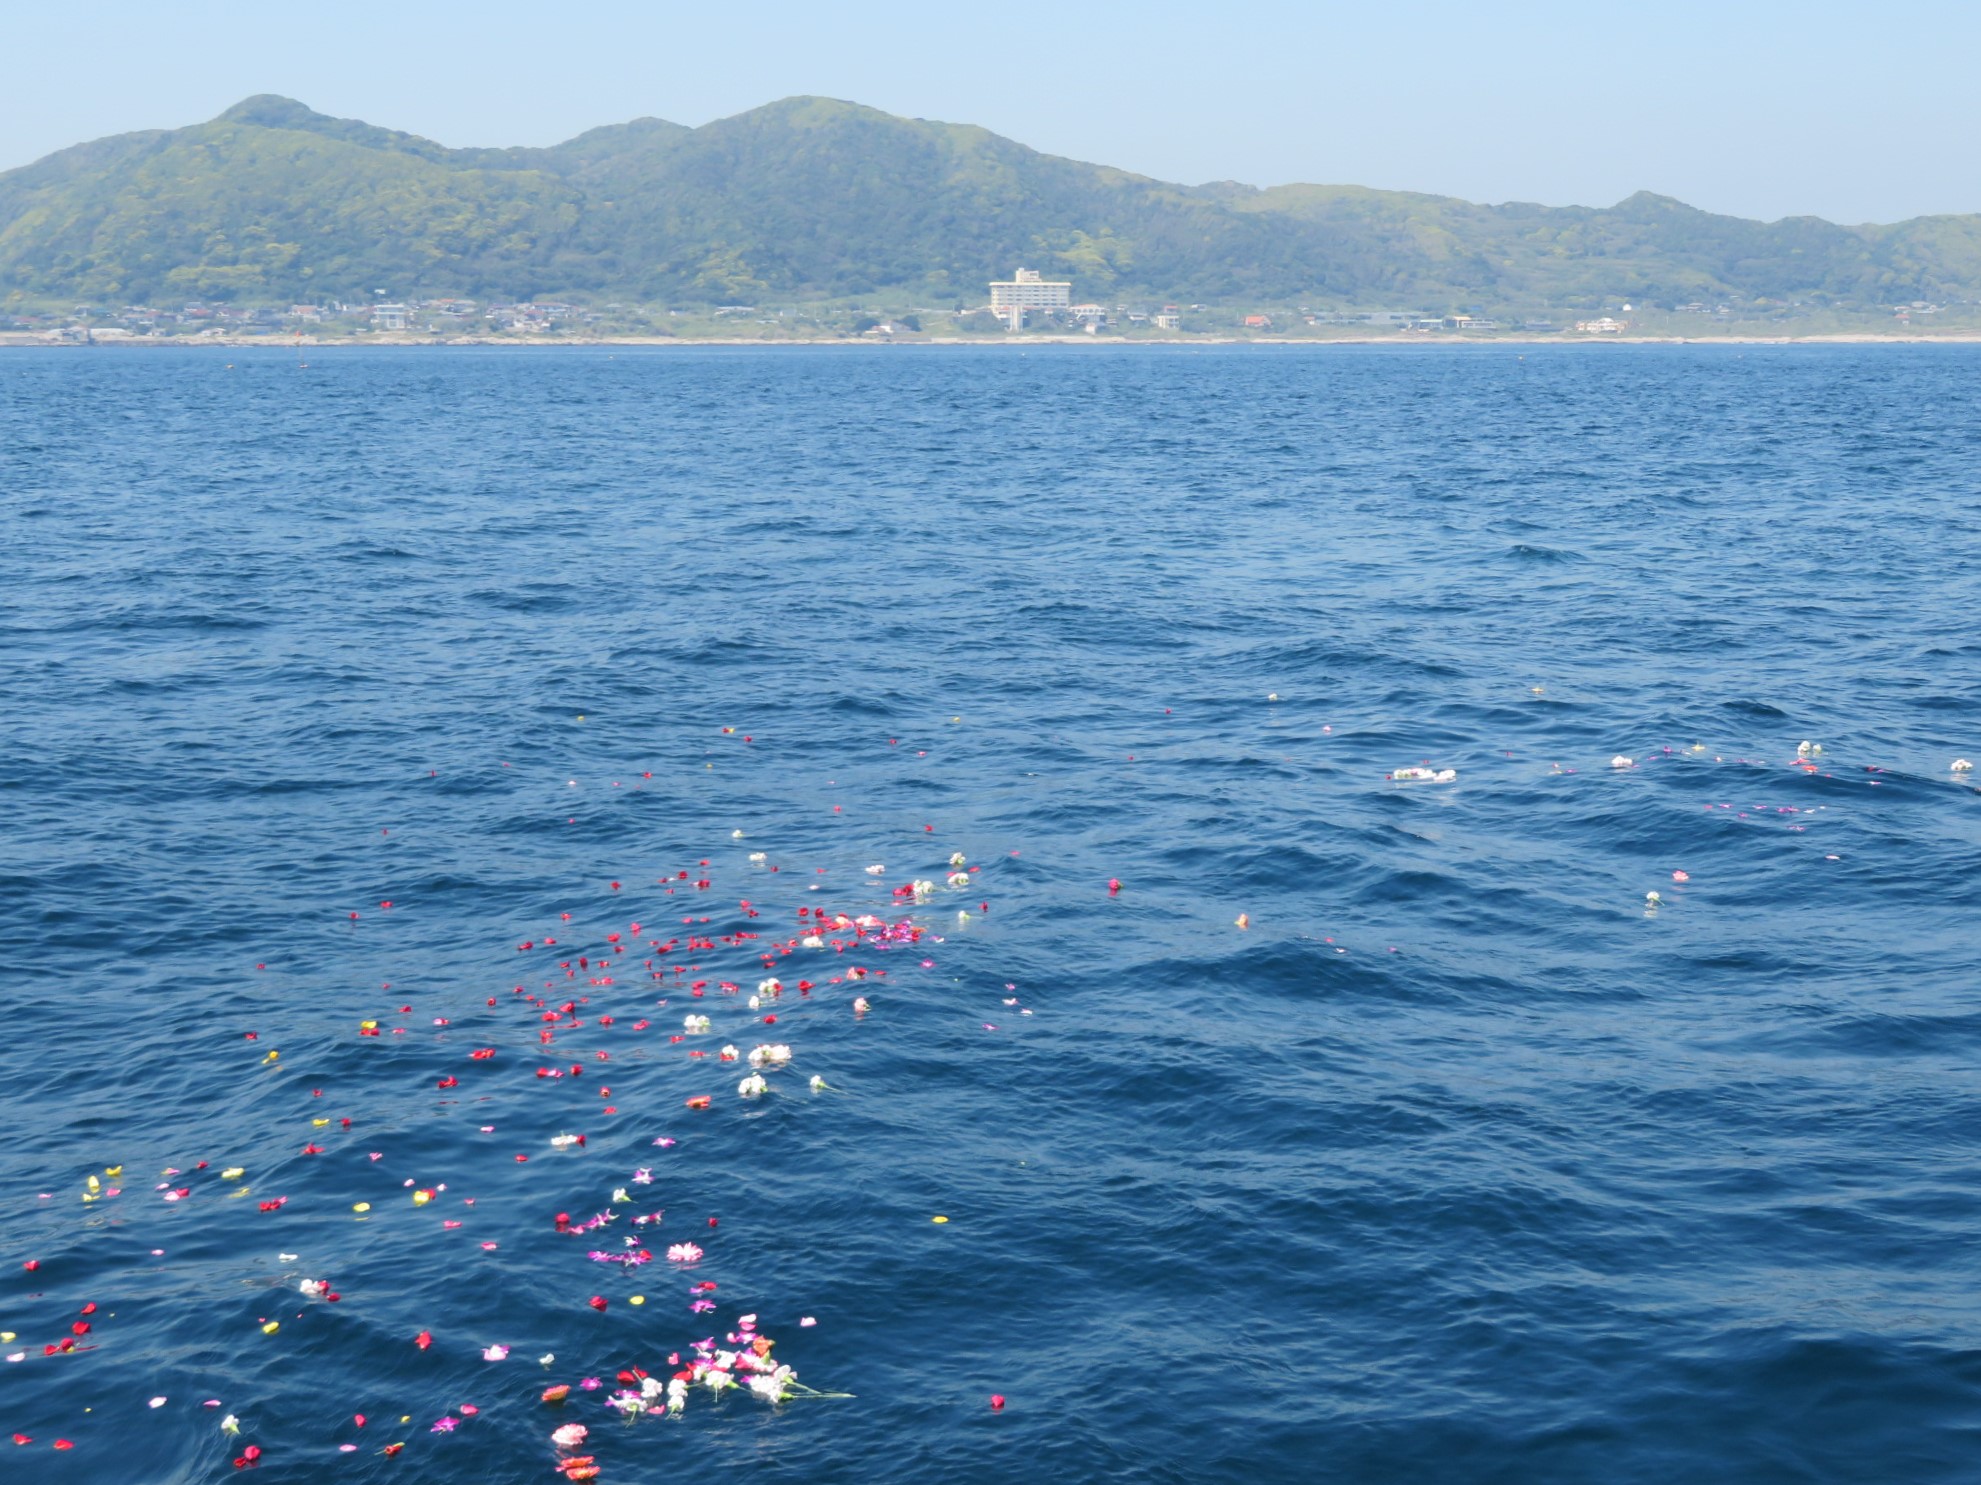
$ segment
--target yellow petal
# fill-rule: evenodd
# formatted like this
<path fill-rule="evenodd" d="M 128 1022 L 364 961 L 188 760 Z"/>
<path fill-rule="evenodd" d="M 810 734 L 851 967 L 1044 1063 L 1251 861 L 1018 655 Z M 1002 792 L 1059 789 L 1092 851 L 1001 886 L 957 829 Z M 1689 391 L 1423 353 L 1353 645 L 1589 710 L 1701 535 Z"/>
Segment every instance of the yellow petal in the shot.
<path fill-rule="evenodd" d="M 261 1328 L 263 1334 L 268 1335 L 273 1335 L 280 1329 L 280 1322 L 271 1320 L 263 1324 Z"/>
<path fill-rule="evenodd" d="M 115 1166 L 106 1168 L 104 1174 L 114 1178 L 120 1176 L 123 1170 L 122 1164 Z"/>
<path fill-rule="evenodd" d="M 629 1303 L 633 1305 L 643 1305 L 646 1298 L 642 1295 L 634 1295 L 629 1298 Z"/>
<path fill-rule="evenodd" d="M 363 1213 L 371 1211 L 371 1204 L 367 1202 L 360 1202 L 353 1205 L 354 1212 Z"/>
<path fill-rule="evenodd" d="M 236 1166 L 225 1169 L 221 1174 L 223 1180 L 235 1180 L 240 1178 L 245 1172 L 243 1167 Z"/>

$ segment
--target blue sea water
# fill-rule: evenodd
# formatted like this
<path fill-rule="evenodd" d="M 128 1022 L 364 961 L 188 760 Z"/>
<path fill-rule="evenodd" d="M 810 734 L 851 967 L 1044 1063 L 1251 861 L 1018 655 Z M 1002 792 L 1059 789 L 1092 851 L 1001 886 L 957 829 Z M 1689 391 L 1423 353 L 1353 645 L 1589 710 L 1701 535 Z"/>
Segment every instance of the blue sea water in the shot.
<path fill-rule="evenodd" d="M 0 938 L 9 1030 L 0 1052 L 0 1433 L 6 1480 L 185 1483 L 252 1474 L 265 1481 L 556 1481 L 559 1457 L 592 1454 L 604 1480 L 931 1481 L 1967 1482 L 1981 1477 L 1981 795 L 1950 763 L 1981 748 L 1981 347 L 1559 347 L 1377 349 L 703 349 L 18 351 L 0 355 Z M 623 1369 L 666 1377 L 748 1313 L 819 1399 L 694 1394 L 684 1415 L 621 1422 L 605 1403 Z M 801 946 L 810 909 L 919 925 L 919 943 Z M 792 1046 L 754 1101 L 720 1047 Z M 1449 785 L 1385 778 L 1421 763 L 1458 771 Z"/>

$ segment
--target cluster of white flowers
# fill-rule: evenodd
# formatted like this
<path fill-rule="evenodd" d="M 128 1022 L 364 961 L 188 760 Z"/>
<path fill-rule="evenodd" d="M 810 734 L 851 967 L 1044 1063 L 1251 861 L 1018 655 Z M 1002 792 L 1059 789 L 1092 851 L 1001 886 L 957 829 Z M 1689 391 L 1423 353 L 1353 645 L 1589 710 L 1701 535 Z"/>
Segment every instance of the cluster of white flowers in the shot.
<path fill-rule="evenodd" d="M 328 1281 L 304 1278 L 299 1283 L 299 1288 L 301 1293 L 309 1297 L 320 1297 L 329 1291 Z"/>
<path fill-rule="evenodd" d="M 947 880 L 949 886 L 953 889 L 961 889 L 967 887 L 970 883 L 970 878 L 967 871 L 958 870 L 950 874 Z"/>
<path fill-rule="evenodd" d="M 820 935 L 813 933 L 804 936 L 800 941 L 801 947 L 812 949 L 823 949 L 824 941 Z"/>
<path fill-rule="evenodd" d="M 727 1338 L 737 1346 L 735 1350 L 715 1350 L 710 1342 L 696 1343 L 696 1356 L 685 1369 L 687 1377 L 677 1373 L 669 1388 L 670 1401 L 676 1397 L 672 1387 L 680 1385 L 679 1401 L 685 1402 L 689 1382 L 704 1386 L 717 1396 L 740 1385 L 765 1402 L 779 1403 L 789 1398 L 798 1387 L 794 1368 L 775 1362 L 769 1354 L 774 1343 L 754 1333 L 754 1315 L 738 1321 L 739 1330 Z"/>
<path fill-rule="evenodd" d="M 761 980 L 757 988 L 757 993 L 761 996 L 777 997 L 781 995 L 784 988 L 782 982 L 776 978 L 772 977 Z"/>
<path fill-rule="evenodd" d="M 748 858 L 751 863 L 756 864 L 764 864 L 767 860 L 767 853 L 760 851 L 750 853 Z"/>
<path fill-rule="evenodd" d="M 768 1085 L 765 1079 L 759 1073 L 753 1073 L 739 1082 L 737 1090 L 740 1095 L 746 1098 L 758 1097 L 767 1091 Z"/>
<path fill-rule="evenodd" d="M 689 1014 L 683 1018 L 683 1029 L 689 1033 L 707 1033 L 711 1028 L 710 1018 L 706 1015 Z"/>
<path fill-rule="evenodd" d="M 580 1141 L 580 1136 L 566 1133 L 551 1137 L 550 1142 L 554 1148 L 567 1148 L 578 1145 Z"/>
<path fill-rule="evenodd" d="M 669 1386 L 651 1375 L 641 1379 L 638 1390 L 622 1390 L 614 1393 L 608 1400 L 608 1405 L 618 1409 L 629 1418 L 645 1414 L 660 1416 L 669 1412 L 672 1399 Z M 685 1404 L 685 1384 L 681 1403 Z"/>
<path fill-rule="evenodd" d="M 911 892 L 916 901 L 920 902 L 925 901 L 937 891 L 936 885 L 933 881 L 924 879 L 916 879 L 911 884 Z"/>
<path fill-rule="evenodd" d="M 775 1066 L 787 1063 L 791 1060 L 793 1053 L 788 1044 L 758 1044 L 749 1055 L 748 1059 L 752 1067 L 759 1068 L 769 1065 Z"/>
<path fill-rule="evenodd" d="M 954 870 L 965 866 L 967 857 L 960 851 L 952 854 L 949 860 L 950 865 Z"/>
<path fill-rule="evenodd" d="M 1393 771 L 1388 775 L 1389 779 L 1396 782 L 1411 782 L 1416 781 L 1445 783 L 1456 782 L 1457 774 L 1455 769 L 1438 770 L 1427 767 L 1407 767 Z"/>

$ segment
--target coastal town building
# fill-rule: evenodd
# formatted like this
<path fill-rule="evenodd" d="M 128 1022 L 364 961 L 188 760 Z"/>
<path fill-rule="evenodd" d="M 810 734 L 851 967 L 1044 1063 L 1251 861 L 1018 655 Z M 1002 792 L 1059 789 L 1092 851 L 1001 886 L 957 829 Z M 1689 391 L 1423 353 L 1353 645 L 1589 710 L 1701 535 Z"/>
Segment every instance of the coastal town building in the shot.
<path fill-rule="evenodd" d="M 1015 331 L 1023 329 L 1026 312 L 1032 310 L 1063 311 L 1071 308 L 1071 281 L 1046 281 L 1038 271 L 1019 267 L 1010 281 L 994 281 L 989 284 L 992 311 L 1005 321 L 1007 330 Z"/>
<path fill-rule="evenodd" d="M 1619 334 L 1627 328 L 1627 323 L 1619 321 L 1609 316 L 1604 316 L 1597 319 L 1579 321 L 1574 325 L 1577 332 L 1591 334 Z"/>
<path fill-rule="evenodd" d="M 402 304 L 380 304 L 373 307 L 371 318 L 374 329 L 384 331 L 402 331 L 407 328 L 409 308 Z"/>
<path fill-rule="evenodd" d="M 1167 307 L 1153 317 L 1153 322 L 1158 329 L 1172 331 L 1180 330 L 1181 320 L 1180 312 L 1173 307 Z"/>
<path fill-rule="evenodd" d="M 994 281 L 990 283 L 991 307 L 994 311 L 1014 307 L 1022 309 L 1069 309 L 1071 305 L 1071 281 L 1046 281 L 1038 271 L 1019 267 L 1011 281 Z"/>

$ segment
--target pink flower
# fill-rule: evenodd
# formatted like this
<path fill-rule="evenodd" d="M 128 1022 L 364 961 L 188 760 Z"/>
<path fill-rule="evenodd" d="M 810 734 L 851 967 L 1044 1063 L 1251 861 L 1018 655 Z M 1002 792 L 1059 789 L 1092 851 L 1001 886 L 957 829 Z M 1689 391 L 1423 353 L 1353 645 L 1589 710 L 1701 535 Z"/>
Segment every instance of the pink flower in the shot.
<path fill-rule="evenodd" d="M 666 1255 L 669 1260 L 682 1263 L 692 1263 L 700 1260 L 704 1255 L 704 1249 L 692 1243 L 679 1243 L 669 1247 Z"/>
<path fill-rule="evenodd" d="M 485 1348 L 482 1354 L 485 1361 L 495 1362 L 503 1360 L 508 1356 L 510 1349 L 507 1345 L 496 1344 Z"/>
<path fill-rule="evenodd" d="M 561 1426 L 555 1430 L 551 1436 L 552 1443 L 561 1448 L 573 1448 L 582 1444 L 588 1435 L 588 1430 L 585 1425 L 573 1423 Z"/>

